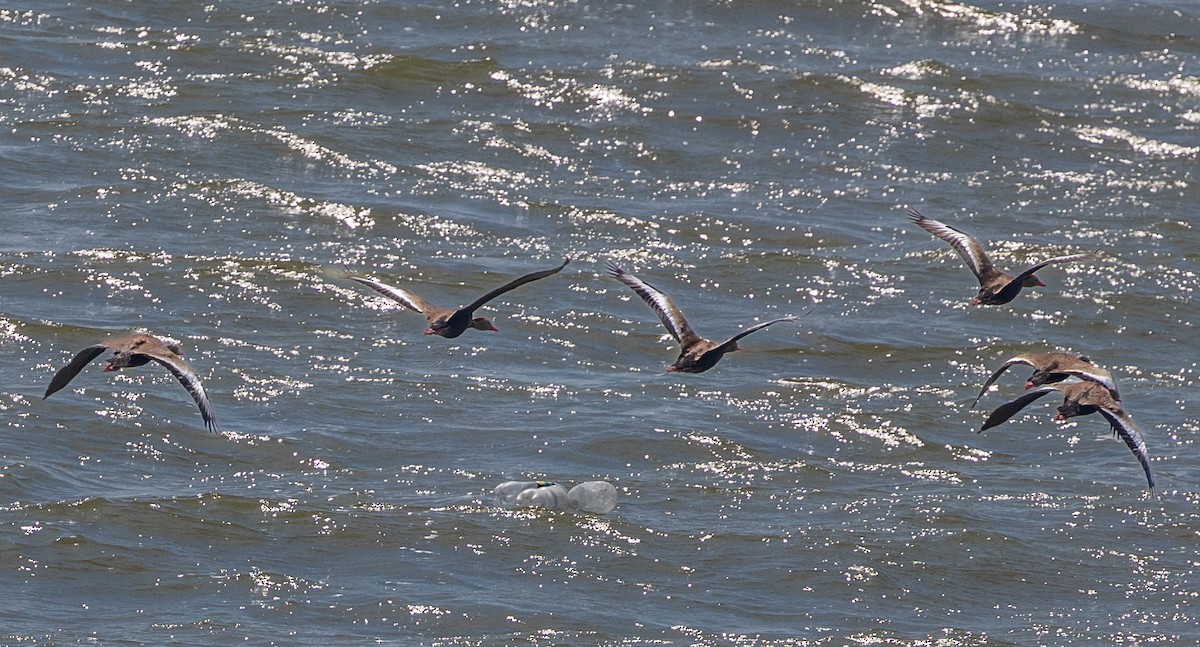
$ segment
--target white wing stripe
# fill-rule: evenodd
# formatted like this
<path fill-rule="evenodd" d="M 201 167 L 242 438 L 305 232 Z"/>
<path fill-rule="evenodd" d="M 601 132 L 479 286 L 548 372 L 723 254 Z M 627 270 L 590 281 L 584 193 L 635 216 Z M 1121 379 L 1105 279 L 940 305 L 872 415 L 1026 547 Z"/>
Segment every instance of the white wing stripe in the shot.
<path fill-rule="evenodd" d="M 378 281 L 361 277 L 352 276 L 351 279 L 365 285 L 415 311 L 419 313 L 423 313 L 422 309 L 417 305 L 418 298 L 414 295 L 400 288 L 388 285 Z"/>

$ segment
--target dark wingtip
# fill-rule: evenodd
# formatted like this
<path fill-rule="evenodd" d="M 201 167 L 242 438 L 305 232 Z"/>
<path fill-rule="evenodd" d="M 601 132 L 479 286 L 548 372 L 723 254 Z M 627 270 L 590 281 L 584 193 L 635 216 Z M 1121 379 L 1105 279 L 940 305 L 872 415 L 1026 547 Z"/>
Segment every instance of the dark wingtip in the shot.
<path fill-rule="evenodd" d="M 52 394 L 56 393 L 63 388 L 64 388 L 65 384 L 57 387 L 53 384 L 47 386 L 47 388 L 43 396 L 43 400 L 47 399 Z"/>

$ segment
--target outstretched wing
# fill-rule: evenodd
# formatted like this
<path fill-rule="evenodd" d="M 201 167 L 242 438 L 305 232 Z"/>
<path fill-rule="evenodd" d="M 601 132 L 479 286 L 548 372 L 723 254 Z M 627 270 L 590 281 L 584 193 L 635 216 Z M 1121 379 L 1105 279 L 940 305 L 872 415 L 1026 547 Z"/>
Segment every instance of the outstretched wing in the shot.
<path fill-rule="evenodd" d="M 1089 254 L 1075 254 L 1051 258 L 1035 265 L 1027 269 L 1007 283 L 1004 287 L 992 297 L 1001 302 L 1005 302 L 1015 298 L 1022 288 L 1025 281 L 1031 277 L 1038 271 L 1047 266 L 1053 264 L 1063 263 L 1088 258 Z"/>
<path fill-rule="evenodd" d="M 1028 392 L 1017 399 L 1000 406 L 993 411 L 978 432 L 980 432 L 998 425 L 1009 419 L 1030 403 L 1047 394 L 1059 391 L 1055 386 L 1045 386 Z"/>
<path fill-rule="evenodd" d="M 1149 462 L 1148 453 L 1141 433 L 1125 411 L 1115 412 L 1105 407 L 1100 407 L 1099 411 L 1108 421 L 1116 433 L 1120 436 L 1136 457 L 1144 470 L 1149 488 L 1154 489 L 1156 485 Z"/>
<path fill-rule="evenodd" d="M 1101 368 L 1092 366 L 1078 366 L 1055 371 L 1074 376 L 1084 380 L 1097 383 L 1106 388 L 1110 393 L 1114 399 L 1119 400 L 1119 390 L 1114 378 L 1110 372 Z"/>
<path fill-rule="evenodd" d="M 338 276 L 345 279 L 352 280 L 364 285 L 418 313 L 425 314 L 435 308 L 430 303 L 412 292 L 371 279 L 355 275 L 347 271 L 341 271 Z"/>
<path fill-rule="evenodd" d="M 75 355 L 70 363 L 56 372 L 46 390 L 43 399 L 62 389 L 89 363 L 111 348 L 103 343 L 87 347 Z"/>
<path fill-rule="evenodd" d="M 750 334 L 779 322 L 790 321 L 798 321 L 800 317 L 792 316 L 787 316 L 759 323 L 743 330 L 719 345 L 713 350 L 721 350 L 721 352 L 726 352 L 740 339 Z"/>
<path fill-rule="evenodd" d="M 1024 355 L 1019 355 L 1005 361 L 987 380 L 984 384 L 974 402 L 972 403 L 971 408 L 974 408 L 990 386 L 1009 368 L 1018 364 L 1034 366 Z"/>
<path fill-rule="evenodd" d="M 1090 254 L 1074 254 L 1050 258 L 1035 265 L 1027 269 L 1013 279 L 1009 286 L 1015 285 L 1019 286 L 1038 271 L 1049 265 L 1076 261 L 1089 258 Z M 1008 286 L 1004 289 L 1007 290 Z"/>
<path fill-rule="evenodd" d="M 201 413 L 206 428 L 212 431 L 219 431 L 212 406 L 195 371 L 180 358 L 172 354 L 162 353 L 146 353 L 148 357 L 167 368 L 193 397 Z"/>
<path fill-rule="evenodd" d="M 941 222 L 924 216 L 921 212 L 915 209 L 910 209 L 908 213 L 910 220 L 930 233 L 951 245 L 963 259 L 978 279 L 982 281 L 983 277 L 993 271 L 994 265 L 977 240 L 973 237 Z"/>
<path fill-rule="evenodd" d="M 458 310 L 464 312 L 471 313 L 492 299 L 504 293 L 512 290 L 524 284 L 550 276 L 559 272 L 571 261 L 571 257 L 566 257 L 561 265 L 554 268 L 528 274 L 520 277 L 483 295 L 470 304 Z"/>
<path fill-rule="evenodd" d="M 635 291 L 658 315 L 664 326 L 676 341 L 686 348 L 702 339 L 692 329 L 680 310 L 666 294 L 635 276 L 625 271 L 610 260 L 607 266 L 609 274 Z M 754 328 L 745 333 L 753 332 Z M 757 326 L 762 327 L 770 323 Z"/>

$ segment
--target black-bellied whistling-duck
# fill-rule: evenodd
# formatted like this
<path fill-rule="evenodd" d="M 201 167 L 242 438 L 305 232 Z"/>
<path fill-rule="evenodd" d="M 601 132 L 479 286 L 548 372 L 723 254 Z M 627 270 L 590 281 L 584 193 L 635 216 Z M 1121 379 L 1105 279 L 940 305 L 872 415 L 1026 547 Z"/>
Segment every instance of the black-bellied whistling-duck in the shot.
<path fill-rule="evenodd" d="M 659 316 L 664 326 L 681 347 L 680 354 L 674 363 L 666 368 L 668 372 L 700 373 L 714 367 L 725 353 L 738 350 L 737 341 L 754 332 L 779 322 L 799 320 L 794 316 L 783 317 L 759 323 L 743 330 L 724 342 L 717 343 L 704 338 L 695 333 L 679 309 L 666 294 L 616 265 L 610 261 L 608 267 L 609 274 L 635 291 Z"/>
<path fill-rule="evenodd" d="M 212 431 L 219 431 L 212 407 L 196 372 L 180 357 L 181 351 L 177 344 L 163 341 L 151 335 L 138 333 L 127 337 L 111 338 L 86 348 L 77 353 L 70 363 L 55 374 L 46 390 L 43 399 L 62 389 L 89 363 L 108 350 L 114 353 L 105 364 L 103 370 L 107 372 L 144 365 L 152 361 L 159 363 L 172 373 L 192 396 L 200 410 L 205 426 Z"/>
<path fill-rule="evenodd" d="M 956 250 L 976 276 L 980 285 L 979 292 L 971 302 L 972 305 L 1000 305 L 1013 300 L 1023 287 L 1046 286 L 1034 273 L 1049 265 L 1069 262 L 1088 258 L 1088 254 L 1076 254 L 1054 257 L 1036 264 L 1014 277 L 997 269 L 976 239 L 965 233 L 936 220 L 927 217 L 915 209 L 909 209 L 910 220 L 930 233 L 948 243 Z"/>
<path fill-rule="evenodd" d="M 1058 382 L 1074 377 L 1098 383 L 1107 388 L 1114 400 L 1120 400 L 1117 384 L 1110 372 L 1091 363 L 1090 358 L 1059 351 L 1045 353 L 1021 353 L 1007 360 L 987 379 L 971 407 L 974 407 L 992 384 L 1009 368 L 1018 364 L 1028 365 L 1035 370 L 1025 385 L 1026 389 Z"/>
<path fill-rule="evenodd" d="M 568 256 L 560 265 L 554 268 L 524 275 L 497 288 L 480 297 L 470 304 L 456 310 L 442 308 L 435 306 L 419 296 L 407 290 L 346 272 L 341 277 L 361 283 L 415 311 L 425 316 L 428 325 L 423 334 L 453 338 L 457 337 L 470 328 L 486 331 L 498 330 L 487 317 L 474 317 L 474 311 L 496 297 L 527 283 L 544 278 L 559 272 L 572 260 Z"/>
<path fill-rule="evenodd" d="M 1051 392 L 1060 392 L 1064 397 L 1064 403 L 1057 408 L 1055 419 L 1061 422 L 1073 417 L 1099 412 L 1109 423 L 1114 433 L 1120 436 L 1133 453 L 1143 468 L 1149 487 L 1153 489 L 1155 484 L 1143 436 L 1122 406 L 1121 402 L 1114 399 L 1107 388 L 1097 382 L 1082 381 L 1047 385 L 1028 392 L 1017 399 L 1000 406 L 991 413 L 981 428 L 981 432 L 1009 419 L 1031 402 Z"/>

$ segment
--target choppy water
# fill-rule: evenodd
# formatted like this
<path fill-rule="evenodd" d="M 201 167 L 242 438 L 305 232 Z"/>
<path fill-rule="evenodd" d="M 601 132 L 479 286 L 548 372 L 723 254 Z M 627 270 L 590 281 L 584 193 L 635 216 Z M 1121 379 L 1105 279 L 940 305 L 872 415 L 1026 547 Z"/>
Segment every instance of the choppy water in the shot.
<path fill-rule="evenodd" d="M 1188 3 L 873 1 L 593 4 L 564 2 L 356 3 L 36 3 L 0 11 L 0 393 L 1 643 L 44 644 L 477 644 L 868 645 L 1182 644 L 1199 638 L 1196 341 L 1200 132 L 1200 11 Z M 1126 404 L 1145 432 L 1162 496 L 1148 497 L 1138 464 L 1097 415 L 1056 427 L 1050 397 L 1004 427 L 975 434 L 988 409 L 1018 394 L 1027 371 L 1013 370 L 975 411 L 967 407 L 989 372 L 1011 353 L 1059 348 L 1089 355 L 1118 376 Z M 50 376 L 84 345 L 136 329 L 178 339 L 205 384 L 226 434 L 207 434 L 186 391 L 156 366 L 108 375 L 93 364 L 59 395 L 40 399 Z M 975 282 L 949 247 L 905 221 L 909 205 L 988 240 L 1000 265 L 1014 269 L 1056 253 L 1091 252 L 1095 259 L 1040 272 L 1049 285 L 1000 308 L 969 308 Z M 721 338 L 760 318 L 812 312 L 744 339 L 743 349 L 701 376 L 663 373 L 677 352 L 648 307 L 602 271 L 612 258 L 674 296 L 700 333 Z M 411 288 L 443 306 L 459 305 L 516 275 L 551 266 L 571 254 L 565 272 L 499 297 L 488 309 L 501 332 L 428 339 L 421 318 L 329 273 L 339 265 Z M 608 479 L 619 487 L 619 507 L 606 516 L 496 508 L 486 493 L 512 478 Z"/>

